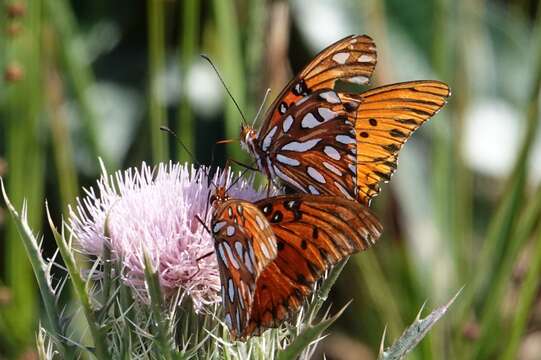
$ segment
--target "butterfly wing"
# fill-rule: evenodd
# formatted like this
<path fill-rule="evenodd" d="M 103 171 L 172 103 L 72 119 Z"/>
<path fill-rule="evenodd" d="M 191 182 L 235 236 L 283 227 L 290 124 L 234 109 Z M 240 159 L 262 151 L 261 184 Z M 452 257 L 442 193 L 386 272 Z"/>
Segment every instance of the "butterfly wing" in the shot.
<path fill-rule="evenodd" d="M 450 95 L 450 88 L 445 84 L 438 81 L 414 81 L 389 85 L 370 90 L 359 95 L 345 95 L 341 97 L 344 102 L 356 101 L 360 103 L 359 107 L 356 113 L 355 126 L 357 145 L 357 194 L 359 201 L 368 204 L 371 198 L 379 193 L 379 182 L 388 181 L 396 169 L 398 154 L 404 144 L 419 127 L 446 104 L 446 100 Z"/>
<path fill-rule="evenodd" d="M 316 194 L 340 195 L 359 200 L 363 204 L 368 205 L 372 197 L 378 194 L 380 182 L 389 180 L 397 165 L 398 152 L 409 137 L 417 129 L 443 106 L 450 93 L 447 84 L 435 81 L 415 81 L 395 84 L 378 88 L 359 94 L 349 94 L 326 90 L 318 91 L 286 112 L 278 134 L 272 142 L 263 143 L 267 148 L 270 172 L 291 186 L 301 191 Z"/>
<path fill-rule="evenodd" d="M 260 333 L 266 328 L 278 326 L 298 310 L 308 295 L 312 292 L 314 284 L 328 268 L 353 253 L 367 249 L 379 238 L 382 228 L 379 222 L 364 205 L 340 197 L 297 194 L 273 197 L 259 201 L 255 204 L 267 218 L 276 237 L 278 253 L 275 259 L 263 270 L 258 279 L 250 319 L 242 337 Z"/>
<path fill-rule="evenodd" d="M 338 41 L 320 52 L 282 91 L 274 101 L 259 132 L 261 141 L 267 136 L 274 126 L 282 122 L 282 118 L 286 111 L 308 95 L 320 89 L 332 89 L 338 80 L 347 81 L 359 84 L 365 84 L 369 82 L 376 65 L 377 57 L 375 44 L 371 38 L 365 35 L 352 35 Z"/>
<path fill-rule="evenodd" d="M 224 308 L 224 316 L 225 322 L 234 337 L 244 332 L 249 321 L 249 317 L 253 303 L 257 279 L 268 264 L 272 262 L 277 255 L 276 240 L 271 228 L 267 220 L 255 205 L 245 201 L 235 200 L 229 200 L 220 205 L 213 214 L 211 227 L 215 242 L 215 250 L 218 261 L 222 288 L 222 301 Z"/>

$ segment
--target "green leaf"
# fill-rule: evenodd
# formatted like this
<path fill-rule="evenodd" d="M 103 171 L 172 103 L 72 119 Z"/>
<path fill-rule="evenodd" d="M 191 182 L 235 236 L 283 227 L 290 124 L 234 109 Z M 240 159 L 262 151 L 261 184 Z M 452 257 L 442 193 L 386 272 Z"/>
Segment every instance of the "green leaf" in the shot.
<path fill-rule="evenodd" d="M 448 303 L 434 310 L 426 318 L 421 318 L 421 314 L 425 305 L 423 305 L 420 310 L 415 321 L 409 326 L 395 343 L 384 351 L 383 348 L 385 337 L 385 330 L 384 332 L 379 357 L 378 355 L 378 360 L 399 360 L 404 359 L 409 352 L 414 349 L 427 334 L 437 321 L 439 321 L 456 299 L 462 290 L 461 288 Z"/>
<path fill-rule="evenodd" d="M 298 357 L 310 344 L 318 339 L 323 331 L 324 331 L 339 318 L 352 301 L 350 301 L 333 316 L 322 321 L 314 325 L 310 325 L 303 330 L 285 349 L 279 351 L 277 357 L 278 360 L 282 360 L 297 359 Z"/>
<path fill-rule="evenodd" d="M 39 248 L 38 241 L 34 236 L 28 224 L 27 217 L 27 206 L 25 201 L 20 215 L 11 203 L 6 193 L 2 178 L 0 178 L 0 185 L 3 197 L 9 212 L 15 223 L 36 278 L 43 302 L 46 315 L 46 321 L 44 325 L 46 329 L 50 334 L 55 336 L 57 340 L 61 340 L 66 335 L 62 334 L 60 323 L 61 317 L 56 305 L 56 297 L 50 281 L 49 265 L 44 262 Z M 58 349 L 62 354 L 66 354 L 65 349 L 59 341 Z"/>
<path fill-rule="evenodd" d="M 58 232 L 51 218 L 47 204 L 46 211 L 50 227 L 59 250 L 66 267 L 71 282 L 76 295 L 81 303 L 83 312 L 87 321 L 90 333 L 94 342 L 94 355 L 99 359 L 110 359 L 111 355 L 109 354 L 104 331 L 96 319 L 96 314 L 92 307 L 90 298 L 87 289 L 86 284 L 81 275 L 80 270 L 77 265 L 71 249 L 71 245 L 66 242 L 63 235 Z"/>

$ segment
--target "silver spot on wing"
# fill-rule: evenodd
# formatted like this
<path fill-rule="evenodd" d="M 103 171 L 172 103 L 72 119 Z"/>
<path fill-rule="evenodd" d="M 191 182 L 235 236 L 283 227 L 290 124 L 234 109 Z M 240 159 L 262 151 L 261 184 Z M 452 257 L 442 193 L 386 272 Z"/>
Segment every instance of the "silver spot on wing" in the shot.
<path fill-rule="evenodd" d="M 263 151 L 267 151 L 271 144 L 272 140 L 273 137 L 277 130 L 277 126 L 274 126 L 267 134 L 263 140 L 262 145 L 262 149 Z"/>
<path fill-rule="evenodd" d="M 324 177 L 319 171 L 312 167 L 308 166 L 307 168 L 307 172 L 310 177 L 317 181 L 321 183 L 325 183 L 326 182 Z"/>
<path fill-rule="evenodd" d="M 292 141 L 285 145 L 280 149 L 283 151 L 287 151 L 304 152 L 309 150 L 316 146 L 321 140 L 321 139 L 317 138 L 319 139 L 313 139 L 303 142 Z"/>
<path fill-rule="evenodd" d="M 293 166 L 297 166 L 301 164 L 300 163 L 298 160 L 279 154 L 276 157 L 277 161 L 281 162 L 281 163 Z"/>

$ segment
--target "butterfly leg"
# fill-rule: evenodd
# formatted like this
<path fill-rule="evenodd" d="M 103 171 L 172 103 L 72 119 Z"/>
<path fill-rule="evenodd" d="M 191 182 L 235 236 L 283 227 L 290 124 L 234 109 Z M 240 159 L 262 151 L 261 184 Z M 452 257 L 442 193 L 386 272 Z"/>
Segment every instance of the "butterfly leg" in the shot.
<path fill-rule="evenodd" d="M 238 161 L 231 158 L 228 158 L 227 162 L 226 163 L 226 167 L 229 162 L 236 164 L 246 169 L 254 171 L 259 171 L 259 169 L 255 168 L 251 165 L 248 165 Z"/>

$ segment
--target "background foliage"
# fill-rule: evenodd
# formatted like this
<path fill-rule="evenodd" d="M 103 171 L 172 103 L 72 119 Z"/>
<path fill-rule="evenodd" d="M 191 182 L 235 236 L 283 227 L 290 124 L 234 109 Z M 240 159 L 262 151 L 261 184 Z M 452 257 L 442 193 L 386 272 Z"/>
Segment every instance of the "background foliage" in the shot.
<path fill-rule="evenodd" d="M 0 6 L 0 175 L 6 179 L 7 191 L 17 208 L 26 197 L 32 229 L 42 229 L 45 197 L 49 202 L 52 214 L 61 214 L 77 195 L 98 176 L 98 155 L 110 170 L 169 159 L 224 164 L 226 158 L 247 159 L 236 144 L 211 150 L 217 139 L 238 137 L 240 117 L 209 66 L 197 56 L 202 52 L 212 57 L 247 117 L 253 117 L 268 86 L 275 96 L 288 79 L 326 45 L 352 33 L 368 33 L 378 44 L 378 64 L 373 85 L 418 79 L 437 79 L 447 82 L 454 91 L 448 105 L 413 137 L 402 151 L 398 173 L 375 201 L 375 211 L 385 225 L 385 235 L 374 250 L 352 258 L 331 296 L 338 309 L 353 297 L 353 303 L 332 330 L 332 335 L 320 346 L 330 359 L 345 359 L 350 352 L 355 359 L 375 359 L 385 325 L 388 338 L 396 338 L 415 317 L 425 299 L 430 309 L 444 303 L 464 284 L 464 290 L 446 318 L 410 357 L 416 359 L 534 359 L 541 351 L 541 302 L 539 296 L 541 256 L 541 233 L 538 225 L 541 209 L 541 143 L 539 139 L 539 93 L 541 81 L 541 19 L 537 0 L 411 0 L 406 5 L 400 0 L 329 1 L 163 0 L 134 1 L 2 0 Z M 41 311 L 35 281 L 14 224 L 1 208 L 0 216 L 0 358 L 31 358 Z M 196 157 L 192 159 L 158 129 L 162 123 L 174 128 Z M 51 233 L 43 226 L 45 248 L 52 254 L 55 247 Z"/>

